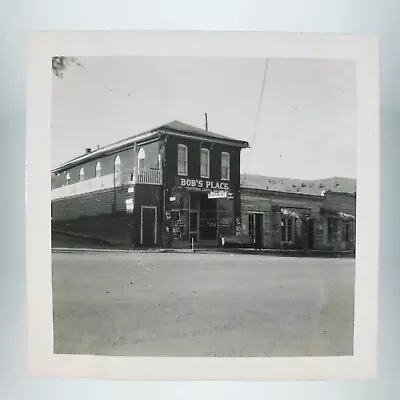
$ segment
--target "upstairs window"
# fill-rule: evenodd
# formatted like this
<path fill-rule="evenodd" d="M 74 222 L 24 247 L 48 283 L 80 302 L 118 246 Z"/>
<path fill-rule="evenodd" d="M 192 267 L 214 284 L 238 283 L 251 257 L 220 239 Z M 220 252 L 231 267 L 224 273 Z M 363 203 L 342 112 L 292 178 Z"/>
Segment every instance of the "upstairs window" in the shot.
<path fill-rule="evenodd" d="M 96 164 L 95 173 L 95 177 L 97 178 L 101 176 L 101 165 L 99 161 Z"/>
<path fill-rule="evenodd" d="M 138 173 L 142 173 L 144 171 L 145 167 L 145 152 L 143 148 L 140 148 L 139 152 L 138 153 Z"/>
<path fill-rule="evenodd" d="M 115 157 L 114 166 L 114 182 L 115 186 L 120 186 L 122 182 L 122 164 L 119 156 L 118 155 Z"/>
<path fill-rule="evenodd" d="M 182 175 L 186 176 L 188 173 L 188 151 L 187 146 L 180 144 L 178 146 L 178 158 L 177 163 L 178 161 L 177 167 L 177 171 L 178 175 Z"/>
<path fill-rule="evenodd" d="M 201 148 L 200 153 L 200 174 L 201 178 L 209 178 L 210 176 L 210 152 L 209 150 L 205 148 Z"/>
<path fill-rule="evenodd" d="M 69 171 L 66 175 L 66 184 L 69 185 L 70 183 L 70 175 Z"/>
<path fill-rule="evenodd" d="M 79 177 L 79 181 L 81 182 L 85 180 L 85 175 L 84 168 L 82 167 L 80 168 Z"/>
<path fill-rule="evenodd" d="M 221 155 L 221 179 L 224 180 L 229 180 L 230 178 L 230 154 L 225 152 L 222 152 Z"/>

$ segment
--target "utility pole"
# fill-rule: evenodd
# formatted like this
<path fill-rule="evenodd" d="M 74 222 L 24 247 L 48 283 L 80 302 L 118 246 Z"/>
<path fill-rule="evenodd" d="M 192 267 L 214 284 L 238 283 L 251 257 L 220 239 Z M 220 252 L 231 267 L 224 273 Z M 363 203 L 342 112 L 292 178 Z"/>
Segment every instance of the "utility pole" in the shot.
<path fill-rule="evenodd" d="M 205 113 L 205 130 L 208 131 L 208 115 L 209 114 Z"/>

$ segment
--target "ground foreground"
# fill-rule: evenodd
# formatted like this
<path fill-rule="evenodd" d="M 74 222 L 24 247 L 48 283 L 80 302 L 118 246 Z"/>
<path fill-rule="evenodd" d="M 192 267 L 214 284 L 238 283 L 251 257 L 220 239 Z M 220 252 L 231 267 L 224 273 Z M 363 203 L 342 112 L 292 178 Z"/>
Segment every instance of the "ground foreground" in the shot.
<path fill-rule="evenodd" d="M 53 259 L 54 341 L 55 353 L 139 356 L 225 356 L 229 357 L 260 356 L 324 356 L 351 355 L 353 346 L 354 259 L 287 258 L 255 255 L 205 254 L 98 253 L 54 254 Z"/>

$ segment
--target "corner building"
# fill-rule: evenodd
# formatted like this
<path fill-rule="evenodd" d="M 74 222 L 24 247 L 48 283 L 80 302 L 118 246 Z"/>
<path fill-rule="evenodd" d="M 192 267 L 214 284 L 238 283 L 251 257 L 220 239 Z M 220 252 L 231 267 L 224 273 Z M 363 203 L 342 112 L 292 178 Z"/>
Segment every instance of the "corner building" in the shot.
<path fill-rule="evenodd" d="M 87 149 L 85 154 L 63 164 L 52 171 L 52 233 L 73 234 L 99 239 L 129 248 L 140 247 L 189 247 L 192 243 L 198 246 L 217 246 L 222 235 L 240 235 L 241 227 L 240 167 L 240 151 L 249 146 L 247 142 L 234 139 L 194 127 L 177 121 L 173 122 L 94 151 Z"/>

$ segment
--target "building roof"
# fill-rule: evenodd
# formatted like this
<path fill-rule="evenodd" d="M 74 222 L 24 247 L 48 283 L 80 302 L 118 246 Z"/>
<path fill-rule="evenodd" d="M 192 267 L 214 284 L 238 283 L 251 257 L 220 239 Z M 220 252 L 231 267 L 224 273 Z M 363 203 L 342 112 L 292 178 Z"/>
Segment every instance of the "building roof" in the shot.
<path fill-rule="evenodd" d="M 267 190 L 275 192 L 320 196 L 327 192 L 341 194 L 349 194 L 353 195 L 356 191 L 356 180 L 350 178 L 334 177 L 325 179 L 309 180 L 292 179 L 286 178 L 273 177 L 251 174 L 242 174 L 241 186 L 246 189 L 250 189 Z"/>
<path fill-rule="evenodd" d="M 78 165 L 90 160 L 98 158 L 107 154 L 115 153 L 117 151 L 128 148 L 145 141 L 155 139 L 164 134 L 179 136 L 187 136 L 185 137 L 201 140 L 208 140 L 214 142 L 220 142 L 242 148 L 249 147 L 249 143 L 246 141 L 239 140 L 203 129 L 175 120 L 171 122 L 146 131 L 134 135 L 130 137 L 79 156 L 62 164 L 51 172 L 60 172 L 73 166 Z"/>

